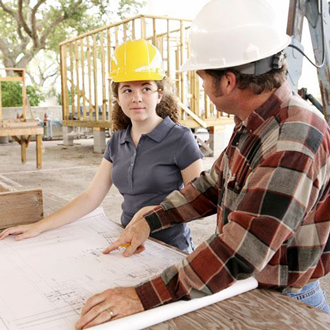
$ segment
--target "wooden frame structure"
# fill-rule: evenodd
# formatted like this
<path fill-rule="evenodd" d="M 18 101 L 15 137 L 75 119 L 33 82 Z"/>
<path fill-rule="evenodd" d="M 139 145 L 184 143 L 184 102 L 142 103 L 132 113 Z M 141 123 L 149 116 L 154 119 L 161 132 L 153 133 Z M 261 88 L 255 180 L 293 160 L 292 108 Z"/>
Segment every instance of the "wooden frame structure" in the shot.
<path fill-rule="evenodd" d="M 42 166 L 42 143 L 43 127 L 38 126 L 38 122 L 33 119 L 27 119 L 27 96 L 26 89 L 25 70 L 18 68 L 0 68 L 0 70 L 4 70 L 6 72 L 13 72 L 17 74 L 17 76 L 0 76 L 0 137 L 6 137 L 10 136 L 21 145 L 21 157 L 22 163 L 26 163 L 26 149 L 28 146 L 32 135 L 36 135 L 36 166 L 39 170 Z M 2 109 L 2 105 L 1 82 L 7 82 L 10 81 L 22 82 L 22 114 L 19 118 L 15 119 L 3 119 Z"/>
<path fill-rule="evenodd" d="M 179 19 L 159 16 L 138 15 L 84 34 L 61 43 L 60 47 L 62 91 L 63 126 L 74 127 L 88 127 L 100 130 L 107 128 L 111 128 L 112 96 L 108 73 L 110 69 L 110 59 L 115 48 L 127 40 L 143 38 L 149 41 L 159 49 L 163 57 L 164 67 L 168 76 L 175 82 L 176 90 L 180 100 L 181 111 L 179 119 L 181 124 L 193 128 L 203 127 L 205 128 L 217 126 L 228 123 L 232 123 L 232 119 L 217 112 L 200 86 L 200 80 L 195 72 L 179 73 L 179 68 L 189 56 L 188 31 L 192 20 Z"/>

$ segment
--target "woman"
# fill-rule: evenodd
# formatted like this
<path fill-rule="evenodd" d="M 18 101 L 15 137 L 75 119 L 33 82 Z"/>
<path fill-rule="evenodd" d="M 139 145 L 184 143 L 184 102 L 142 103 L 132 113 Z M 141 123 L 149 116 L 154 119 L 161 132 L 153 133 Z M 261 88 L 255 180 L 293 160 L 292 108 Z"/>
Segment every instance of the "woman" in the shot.
<path fill-rule="evenodd" d="M 193 179 L 199 175 L 202 170 L 202 155 L 190 130 L 177 124 L 178 104 L 162 68 L 162 61 L 159 51 L 151 44 L 143 40 L 137 40 L 126 42 L 116 49 L 111 61 L 111 70 L 112 88 L 114 96 L 113 123 L 113 129 L 114 133 L 109 141 L 101 164 L 89 187 L 84 192 L 62 209 L 36 223 L 7 229 L 0 236 L 0 240 L 10 235 L 16 235 L 17 240 L 35 236 L 46 230 L 53 229 L 71 222 L 87 214 L 100 205 L 113 184 L 117 187 L 124 198 L 121 221 L 125 227 L 142 207 L 144 212 L 157 205 L 171 192 L 187 184 Z M 190 230 L 186 224 L 181 224 L 156 233 L 154 237 L 188 252 L 193 250 L 190 234 Z"/>

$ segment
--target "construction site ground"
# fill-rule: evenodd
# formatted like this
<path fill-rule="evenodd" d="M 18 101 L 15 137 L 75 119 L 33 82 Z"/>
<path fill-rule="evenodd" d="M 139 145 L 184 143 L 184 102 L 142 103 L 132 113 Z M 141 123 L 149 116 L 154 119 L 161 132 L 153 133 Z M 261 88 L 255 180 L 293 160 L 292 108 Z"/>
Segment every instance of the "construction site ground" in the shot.
<path fill-rule="evenodd" d="M 80 139 L 74 141 L 74 145 L 70 147 L 64 146 L 62 141 L 43 141 L 42 165 L 42 169 L 36 169 L 35 142 L 32 141 L 27 149 L 27 162 L 23 165 L 21 161 L 20 146 L 15 142 L 4 144 L 0 144 L 0 181 L 16 190 L 34 189 L 38 188 L 43 190 L 44 206 L 44 211 L 46 215 L 62 207 L 85 189 L 87 188 L 95 173 L 101 161 L 103 155 L 94 153 L 93 150 L 93 139 Z M 215 215 L 189 223 L 191 230 L 194 242 L 197 245 L 214 233 L 216 224 L 216 220 Z M 110 220 L 120 223 L 122 197 L 119 193 L 116 187 L 113 186 L 101 205 Z M 322 285 L 330 303 L 330 275 L 321 280 Z M 204 169 L 209 169 L 212 165 L 215 159 L 207 156 L 204 160 Z"/>

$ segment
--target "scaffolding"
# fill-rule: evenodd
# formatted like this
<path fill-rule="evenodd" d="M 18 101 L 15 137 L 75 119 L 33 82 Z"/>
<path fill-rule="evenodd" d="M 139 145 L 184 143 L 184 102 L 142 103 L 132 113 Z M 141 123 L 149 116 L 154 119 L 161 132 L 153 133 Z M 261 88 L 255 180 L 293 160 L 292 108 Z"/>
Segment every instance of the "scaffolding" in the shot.
<path fill-rule="evenodd" d="M 166 73 L 175 84 L 177 94 L 180 100 L 181 111 L 179 118 L 180 123 L 191 128 L 207 128 L 221 125 L 228 122 L 232 122 L 231 118 L 217 111 L 204 92 L 199 79 L 195 72 L 180 73 L 179 68 L 189 56 L 188 31 L 191 24 L 191 20 L 173 18 L 158 16 L 138 15 L 84 34 L 61 43 L 60 47 L 62 91 L 63 126 L 74 127 L 88 127 L 100 130 L 111 127 L 112 97 L 109 75 L 111 57 L 117 46 L 130 39 L 138 39 L 142 38 L 149 41 L 159 49 L 162 55 Z"/>

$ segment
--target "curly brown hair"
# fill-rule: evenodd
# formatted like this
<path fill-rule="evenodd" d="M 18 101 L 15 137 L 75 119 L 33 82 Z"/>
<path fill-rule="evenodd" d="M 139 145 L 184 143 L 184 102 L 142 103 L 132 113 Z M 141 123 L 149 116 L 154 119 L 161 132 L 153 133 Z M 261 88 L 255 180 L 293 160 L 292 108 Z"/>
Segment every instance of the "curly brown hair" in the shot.
<path fill-rule="evenodd" d="M 274 88 L 278 88 L 285 82 L 287 74 L 287 64 L 285 60 L 281 69 L 274 69 L 266 73 L 256 76 L 247 74 L 243 74 L 235 70 L 235 68 L 229 68 L 221 70 L 208 69 L 204 71 L 215 79 L 213 79 L 214 92 L 216 96 L 221 96 L 221 92 L 219 89 L 221 79 L 227 72 L 231 72 L 235 74 L 237 82 L 238 88 L 242 90 L 247 89 L 251 89 L 254 94 L 258 95 L 264 92 L 268 92 L 274 89 Z"/>
<path fill-rule="evenodd" d="M 174 88 L 173 85 L 168 77 L 164 77 L 161 81 L 154 81 L 157 85 L 158 89 L 163 95 L 160 103 L 156 107 L 156 114 L 162 118 L 170 117 L 173 122 L 177 123 L 180 106 L 179 108 L 178 98 L 174 92 Z M 118 95 L 119 83 L 112 82 L 111 86 L 113 95 L 112 127 L 112 131 L 114 131 L 126 129 L 131 122 L 130 118 L 126 116 L 117 101 Z"/>

